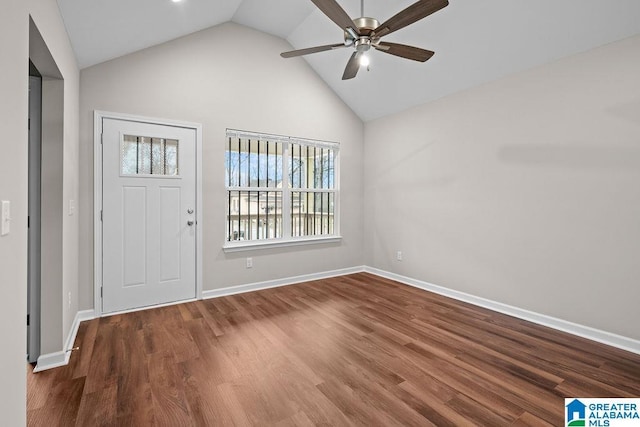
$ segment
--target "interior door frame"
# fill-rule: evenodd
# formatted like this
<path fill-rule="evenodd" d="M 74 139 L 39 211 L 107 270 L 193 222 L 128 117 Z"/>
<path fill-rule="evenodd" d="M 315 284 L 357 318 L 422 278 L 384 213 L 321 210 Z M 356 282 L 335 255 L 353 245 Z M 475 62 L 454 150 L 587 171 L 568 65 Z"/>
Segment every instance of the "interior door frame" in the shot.
<path fill-rule="evenodd" d="M 103 238 L 102 233 L 102 220 L 101 216 L 103 200 L 103 170 L 102 147 L 103 119 L 109 119 L 122 120 L 155 125 L 172 126 L 195 130 L 196 182 L 196 294 L 196 299 L 201 300 L 203 291 L 202 270 L 202 223 L 202 125 L 198 123 L 147 117 L 135 115 L 95 110 L 94 115 L 94 313 L 95 317 L 103 316 L 101 291 L 102 287 L 103 258 L 102 249 Z M 175 304 L 175 303 L 159 304 L 158 306 Z M 127 310 L 123 312 L 141 310 L 137 309 Z M 109 313 L 109 315 L 121 313 Z"/>
<path fill-rule="evenodd" d="M 29 161 L 28 172 L 29 176 L 28 191 L 28 280 L 27 343 L 27 354 L 29 363 L 36 363 L 41 351 L 41 250 L 42 246 L 41 235 L 42 201 L 41 203 L 42 189 L 41 180 L 42 172 L 42 76 L 29 73 Z"/>

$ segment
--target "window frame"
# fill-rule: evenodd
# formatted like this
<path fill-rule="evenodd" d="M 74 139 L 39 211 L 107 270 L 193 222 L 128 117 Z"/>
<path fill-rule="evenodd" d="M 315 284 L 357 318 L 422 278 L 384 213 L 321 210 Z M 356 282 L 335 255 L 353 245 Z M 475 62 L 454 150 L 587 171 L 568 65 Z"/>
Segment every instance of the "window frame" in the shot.
<path fill-rule="evenodd" d="M 265 141 L 282 143 L 282 183 L 281 187 L 270 188 L 245 186 L 230 186 L 225 176 L 225 189 L 224 242 L 222 247 L 224 252 L 231 252 L 302 245 L 340 242 L 342 238 L 340 232 L 340 143 L 277 135 L 230 129 L 226 129 L 225 146 L 231 138 L 250 139 L 254 141 Z M 282 237 L 239 241 L 228 240 L 228 216 L 230 212 L 230 192 L 237 191 L 268 191 L 281 192 L 282 209 Z M 300 236 L 292 236 L 291 228 L 293 220 L 292 202 L 292 194 L 298 192 L 333 193 L 333 234 Z M 300 144 L 333 150 L 333 188 L 310 188 L 308 180 L 305 180 L 305 187 L 295 188 L 290 181 L 290 165 L 292 160 L 290 149 L 293 144 Z M 224 174 L 228 173 L 225 161 Z M 226 158 L 227 148 L 225 148 L 225 160 Z"/>

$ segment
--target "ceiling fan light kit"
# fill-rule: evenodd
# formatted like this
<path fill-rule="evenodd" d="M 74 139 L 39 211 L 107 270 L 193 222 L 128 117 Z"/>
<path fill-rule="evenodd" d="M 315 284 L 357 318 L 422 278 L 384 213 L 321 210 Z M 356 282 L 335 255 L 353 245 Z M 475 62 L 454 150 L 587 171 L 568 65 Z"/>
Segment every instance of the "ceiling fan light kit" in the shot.
<path fill-rule="evenodd" d="M 364 16 L 364 9 L 363 0 L 361 4 L 361 17 L 352 20 L 336 0 L 311 0 L 321 11 L 344 31 L 344 43 L 319 46 L 280 53 L 283 58 L 288 58 L 347 47 L 353 47 L 354 51 L 345 68 L 342 79 L 346 80 L 354 78 L 357 74 L 360 65 L 368 67 L 369 59 L 365 54 L 372 48 L 388 54 L 421 62 L 425 62 L 434 55 L 433 51 L 396 43 L 382 42 L 381 38 L 418 21 L 445 7 L 449 4 L 448 0 L 420 0 L 398 13 L 381 24 L 376 19 Z"/>

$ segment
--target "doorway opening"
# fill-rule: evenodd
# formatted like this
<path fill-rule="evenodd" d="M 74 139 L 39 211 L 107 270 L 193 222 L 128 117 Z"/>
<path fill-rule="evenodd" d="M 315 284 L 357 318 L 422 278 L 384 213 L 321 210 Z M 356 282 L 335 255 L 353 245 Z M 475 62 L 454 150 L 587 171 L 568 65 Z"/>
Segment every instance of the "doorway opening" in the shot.
<path fill-rule="evenodd" d="M 35 364 L 40 354 L 40 339 L 41 325 L 40 321 L 41 305 L 41 172 L 42 134 L 42 76 L 33 63 L 29 60 L 29 106 L 28 129 L 28 270 L 27 280 L 28 282 L 27 301 L 27 361 Z"/>
<path fill-rule="evenodd" d="M 26 323 L 28 336 L 26 354 L 29 362 L 37 362 L 36 370 L 51 363 L 52 354 L 54 359 L 62 352 L 64 316 L 69 314 L 63 302 L 63 263 L 64 245 L 63 241 L 64 135 L 64 78 L 36 25 L 31 18 L 29 24 L 29 59 L 31 63 L 29 73 L 30 92 L 29 97 L 29 159 L 27 167 L 29 172 L 28 204 L 29 214 L 28 249 L 28 275 L 27 286 L 28 302 Z"/>

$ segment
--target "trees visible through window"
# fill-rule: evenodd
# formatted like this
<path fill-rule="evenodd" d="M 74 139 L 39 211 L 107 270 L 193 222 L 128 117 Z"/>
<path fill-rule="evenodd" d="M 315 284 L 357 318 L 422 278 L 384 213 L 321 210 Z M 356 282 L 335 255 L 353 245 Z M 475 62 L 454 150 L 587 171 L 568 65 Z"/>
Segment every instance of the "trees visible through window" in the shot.
<path fill-rule="evenodd" d="M 157 138 L 129 135 L 124 135 L 121 147 L 121 175 L 178 175 L 178 141 L 171 139 Z"/>
<path fill-rule="evenodd" d="M 225 159 L 226 170 L 225 181 L 227 190 L 226 239 L 228 244 L 243 241 L 282 241 L 307 239 L 337 235 L 336 209 L 338 192 L 337 178 L 338 144 L 272 135 L 258 134 L 228 129 Z"/>

